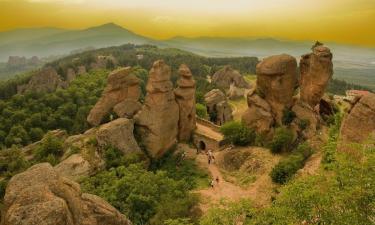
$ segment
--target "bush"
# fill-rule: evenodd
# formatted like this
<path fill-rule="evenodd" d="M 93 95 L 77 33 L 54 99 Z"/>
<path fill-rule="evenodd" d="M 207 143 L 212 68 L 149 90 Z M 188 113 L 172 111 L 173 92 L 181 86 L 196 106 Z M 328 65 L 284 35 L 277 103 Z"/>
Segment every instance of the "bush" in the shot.
<path fill-rule="evenodd" d="M 29 167 L 29 163 L 24 157 L 20 149 L 19 149 L 15 147 L 11 147 L 13 148 L 1 151 L 0 162 L 0 176 L 3 177 L 7 177 L 9 178 L 18 173 L 23 171 Z"/>
<path fill-rule="evenodd" d="M 310 121 L 306 119 L 303 119 L 298 121 L 298 125 L 301 130 L 305 130 L 306 128 L 310 126 Z"/>
<path fill-rule="evenodd" d="M 233 121 L 234 122 L 229 122 L 223 125 L 220 129 L 221 133 L 224 135 L 225 139 L 229 140 L 232 144 L 241 146 L 245 146 L 249 145 L 254 144 L 256 136 L 256 135 L 255 131 L 247 127 L 243 124 L 239 122 Z"/>
<path fill-rule="evenodd" d="M 49 133 L 44 137 L 44 138 L 39 146 L 36 148 L 34 156 L 35 161 L 40 162 L 48 162 L 54 165 L 58 163 L 58 158 L 62 156 L 63 154 L 63 141 Z"/>
<path fill-rule="evenodd" d="M 271 152 L 274 153 L 281 153 L 281 152 L 290 150 L 291 146 L 293 142 L 294 136 L 291 130 L 288 129 L 284 127 L 281 127 L 276 129 L 273 139 L 270 144 Z"/>
<path fill-rule="evenodd" d="M 305 161 L 311 156 L 313 152 L 311 147 L 307 144 L 305 143 L 300 145 L 299 145 L 297 149 L 290 156 L 283 160 L 278 163 L 272 170 L 270 174 L 271 178 L 272 178 L 273 182 L 281 184 L 283 184 L 290 180 L 299 169 L 303 168 Z"/>
<path fill-rule="evenodd" d="M 205 105 L 198 103 L 196 105 L 196 115 L 199 117 L 204 119 L 207 118 L 207 110 Z"/>
<path fill-rule="evenodd" d="M 296 116 L 295 112 L 287 108 L 286 107 L 283 111 L 282 123 L 285 125 L 289 125 L 294 119 Z"/>
<path fill-rule="evenodd" d="M 117 167 L 122 166 L 128 166 L 132 164 L 141 162 L 141 161 L 145 160 L 145 156 L 140 153 L 131 153 L 124 155 L 121 151 L 116 148 L 112 146 L 106 146 L 105 148 L 104 157 L 107 170 L 108 169 Z"/>

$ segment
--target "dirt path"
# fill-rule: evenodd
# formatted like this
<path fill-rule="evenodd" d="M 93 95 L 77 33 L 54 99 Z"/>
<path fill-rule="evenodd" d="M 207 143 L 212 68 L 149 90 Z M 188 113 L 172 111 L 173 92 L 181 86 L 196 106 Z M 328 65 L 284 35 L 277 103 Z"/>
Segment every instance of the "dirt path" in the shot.
<path fill-rule="evenodd" d="M 252 200 L 255 206 L 262 206 L 266 205 L 270 203 L 271 196 L 274 186 L 268 174 L 269 170 L 265 171 L 257 177 L 256 181 L 250 185 L 246 188 L 243 188 L 235 184 L 228 182 L 224 179 L 222 174 L 219 168 L 216 164 L 212 164 L 208 165 L 207 155 L 201 154 L 196 157 L 199 166 L 206 169 L 210 172 L 212 178 L 214 179 L 219 178 L 219 183 L 215 183 L 214 188 L 208 187 L 210 188 L 195 191 L 195 193 L 199 193 L 202 197 L 202 201 L 200 206 L 203 212 L 206 212 L 210 207 L 210 205 L 221 202 L 219 200 L 226 199 L 232 201 L 237 201 L 244 198 L 247 198 Z M 213 154 L 217 160 L 223 152 L 217 152 Z"/>

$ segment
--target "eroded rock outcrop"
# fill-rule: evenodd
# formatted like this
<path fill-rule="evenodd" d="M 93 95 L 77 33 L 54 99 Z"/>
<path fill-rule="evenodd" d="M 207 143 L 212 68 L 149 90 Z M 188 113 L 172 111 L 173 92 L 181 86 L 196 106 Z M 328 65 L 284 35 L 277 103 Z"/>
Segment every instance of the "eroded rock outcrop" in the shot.
<path fill-rule="evenodd" d="M 222 88 L 229 89 L 230 85 L 233 84 L 237 87 L 240 88 L 245 88 L 249 90 L 250 86 L 246 81 L 242 75 L 236 70 L 235 70 L 230 66 L 225 66 L 225 67 L 216 72 L 212 77 L 212 83 L 214 83 L 217 87 Z"/>
<path fill-rule="evenodd" d="M 176 102 L 175 95 L 173 91 L 173 85 L 170 80 L 171 70 L 169 66 L 165 64 L 163 60 L 157 60 L 153 65 L 149 73 L 148 82 L 146 88 L 147 92 L 142 110 L 134 117 L 136 121 L 136 131 L 150 156 L 156 158 L 160 157 L 176 143 L 178 133 L 179 107 Z"/>
<path fill-rule="evenodd" d="M 375 132 L 375 94 L 371 93 L 362 97 L 354 106 L 349 113 L 344 119 L 342 123 L 341 132 L 341 138 L 344 143 L 351 143 L 353 142 L 360 143 L 367 140 L 367 139 L 371 133 Z"/>
<path fill-rule="evenodd" d="M 107 146 L 111 146 L 115 147 L 125 154 L 136 152 L 142 153 L 134 137 L 133 131 L 134 129 L 134 121 L 129 119 L 124 118 L 120 118 L 113 121 L 103 125 L 98 129 L 96 136 L 97 142 L 98 140 L 98 145 L 103 147 Z"/>
<path fill-rule="evenodd" d="M 124 100 L 132 100 L 129 102 L 138 102 L 141 92 L 139 85 L 140 81 L 132 72 L 130 66 L 125 68 L 121 68 L 112 72 L 108 78 L 107 85 L 101 97 L 94 107 L 91 111 L 87 119 L 90 124 L 96 126 L 100 124 L 104 116 L 108 114 L 113 108 L 117 108 L 117 110 L 115 110 L 121 114 L 119 116 L 127 115 L 126 110 L 122 110 L 118 109 L 119 108 L 126 108 L 127 106 Z M 128 107 L 134 108 L 134 104 Z M 135 112 L 132 112 L 131 115 L 135 115 Z M 120 106 L 116 107 L 117 104 L 121 104 Z"/>
<path fill-rule="evenodd" d="M 196 126 L 196 117 L 195 86 L 195 82 L 191 73 L 190 69 L 184 64 L 179 67 L 179 74 L 180 78 L 177 82 L 178 87 L 175 91 L 176 100 L 179 107 L 178 138 L 181 141 L 189 141 Z"/>
<path fill-rule="evenodd" d="M 296 114 L 296 118 L 294 121 L 294 131 L 297 133 L 302 133 L 303 136 L 307 138 L 311 138 L 315 133 L 318 127 L 320 122 L 320 118 L 318 112 L 308 104 L 302 101 L 297 101 L 295 105 L 293 106 L 292 111 Z"/>
<path fill-rule="evenodd" d="M 17 94 L 21 94 L 27 91 L 38 92 L 50 92 L 54 91 L 58 88 L 64 86 L 63 81 L 62 81 L 60 76 L 57 74 L 56 70 L 51 67 L 46 67 L 32 76 L 30 80 L 27 84 L 17 86 Z"/>
<path fill-rule="evenodd" d="M 330 79 L 332 78 L 333 72 L 332 54 L 329 48 L 320 45 L 314 48 L 312 53 L 303 55 L 300 61 L 300 69 L 301 73 L 300 82 L 300 99 L 308 104 L 313 107 L 317 105 L 324 94 L 326 88 Z"/>
<path fill-rule="evenodd" d="M 130 221 L 104 200 L 94 195 L 82 193 L 79 184 L 61 176 L 55 171 L 51 165 L 47 163 L 35 165 L 24 172 L 16 175 L 9 181 L 4 198 L 4 206 L 1 225 L 6 225 L 131 225 Z"/>
<path fill-rule="evenodd" d="M 207 111 L 210 117 L 211 121 L 218 125 L 222 125 L 229 121 L 233 120 L 232 110 L 230 106 L 224 93 L 218 89 L 213 89 L 204 96 L 207 108 Z"/>
<path fill-rule="evenodd" d="M 290 108 L 293 104 L 293 98 L 294 92 L 297 82 L 297 63 L 295 58 L 289 55 L 283 54 L 265 58 L 258 64 L 256 69 L 257 77 L 257 88 L 259 92 L 266 101 L 270 104 L 272 112 L 275 116 L 277 123 L 281 124 L 284 108 Z"/>
<path fill-rule="evenodd" d="M 61 175 L 69 179 L 76 181 L 84 177 L 91 175 L 93 171 L 90 162 L 84 158 L 81 154 L 74 154 L 69 157 L 54 167 L 57 172 Z"/>
<path fill-rule="evenodd" d="M 265 100 L 259 96 L 255 93 L 255 88 L 248 93 L 247 98 L 248 108 L 245 112 L 242 117 L 242 122 L 248 127 L 254 129 L 257 133 L 262 134 L 269 134 L 272 129 L 274 122 L 274 118 L 272 114 L 271 107 L 266 100 Z"/>

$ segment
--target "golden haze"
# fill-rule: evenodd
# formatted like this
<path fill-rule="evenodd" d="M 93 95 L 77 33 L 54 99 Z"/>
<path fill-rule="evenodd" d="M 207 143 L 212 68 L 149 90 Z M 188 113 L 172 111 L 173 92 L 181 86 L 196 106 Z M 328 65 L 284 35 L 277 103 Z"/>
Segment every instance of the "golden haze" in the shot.
<path fill-rule="evenodd" d="M 333 41 L 341 43 L 375 46 L 375 0 L 256 0 L 192 0 L 188 1 L 176 0 L 140 0 L 134 1 L 112 0 L 0 0 L 0 31 L 18 28 L 33 27 L 57 27 L 73 29 L 84 28 L 110 22 L 114 22 L 139 34 L 158 39 L 164 39 L 179 36 L 195 37 L 202 36 L 229 37 L 271 37 L 298 40 L 310 40 Z"/>

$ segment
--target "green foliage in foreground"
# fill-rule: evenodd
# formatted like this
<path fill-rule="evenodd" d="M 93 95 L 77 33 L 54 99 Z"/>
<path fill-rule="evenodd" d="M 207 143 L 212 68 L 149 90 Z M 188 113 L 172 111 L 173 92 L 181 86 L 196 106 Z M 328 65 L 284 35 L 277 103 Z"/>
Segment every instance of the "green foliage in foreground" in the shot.
<path fill-rule="evenodd" d="M 197 167 L 193 161 L 187 160 L 183 161 L 178 167 L 176 164 L 176 157 L 172 155 L 168 155 L 163 161 L 162 166 L 152 171 L 147 170 L 146 163 L 139 158 L 136 161 L 137 156 L 122 157 L 121 162 L 122 166 L 112 168 L 82 181 L 81 186 L 84 191 L 103 197 L 112 205 L 129 217 L 132 222 L 137 225 L 146 224 L 156 225 L 173 224 L 184 224 L 189 225 L 189 219 L 196 220 L 197 215 L 193 211 L 198 201 L 197 196 L 190 194 L 190 190 L 198 185 L 199 180 L 205 176 L 208 184 L 207 174 L 198 171 Z M 116 149 L 112 148 L 107 148 L 105 155 L 107 168 L 118 165 Z"/>
<path fill-rule="evenodd" d="M 291 130 L 285 127 L 280 127 L 276 129 L 273 139 L 270 144 L 270 148 L 272 153 L 279 153 L 287 151 L 292 151 L 291 146 L 293 142 L 294 136 Z"/>
<path fill-rule="evenodd" d="M 34 161 L 39 162 L 48 162 L 52 165 L 54 165 L 58 164 L 59 160 L 58 160 L 63 154 L 63 141 L 60 139 L 48 133 L 43 139 L 40 145 L 35 149 L 34 154 Z"/>
<path fill-rule="evenodd" d="M 336 113 L 333 120 L 334 121 L 329 130 L 329 136 L 328 141 L 323 148 L 323 155 L 322 162 L 325 168 L 327 169 L 332 166 L 335 161 L 337 142 L 341 125 L 342 117 L 344 116 L 340 113 Z"/>
<path fill-rule="evenodd" d="M 254 142 L 256 137 L 256 135 L 255 131 L 247 127 L 243 124 L 241 122 L 233 121 L 234 122 L 229 122 L 223 125 L 220 129 L 221 133 L 223 134 L 225 138 L 235 145 L 244 146 L 250 145 L 255 143 Z"/>
<path fill-rule="evenodd" d="M 297 149 L 289 156 L 278 163 L 272 170 L 270 174 L 271 177 L 274 183 L 275 182 L 281 184 L 283 184 L 290 180 L 299 169 L 303 168 L 304 165 L 306 160 L 310 157 L 313 152 L 312 148 L 306 143 L 299 145 Z"/>

